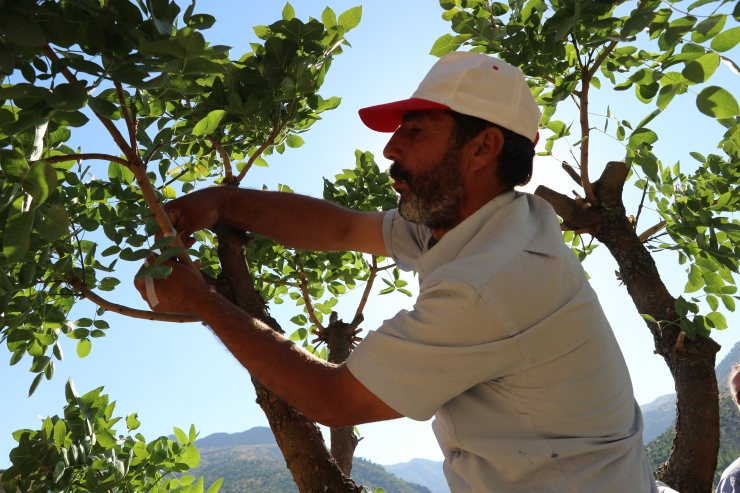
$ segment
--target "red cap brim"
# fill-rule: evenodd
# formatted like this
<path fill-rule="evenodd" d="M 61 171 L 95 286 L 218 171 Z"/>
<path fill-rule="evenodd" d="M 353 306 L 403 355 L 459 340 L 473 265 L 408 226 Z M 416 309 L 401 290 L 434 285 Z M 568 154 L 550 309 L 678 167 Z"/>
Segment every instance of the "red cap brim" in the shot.
<path fill-rule="evenodd" d="M 404 114 L 410 111 L 433 110 L 450 110 L 448 106 L 428 100 L 417 98 L 410 98 L 410 99 L 364 108 L 359 110 L 359 115 L 364 124 L 371 129 L 380 132 L 393 132 L 400 126 Z"/>

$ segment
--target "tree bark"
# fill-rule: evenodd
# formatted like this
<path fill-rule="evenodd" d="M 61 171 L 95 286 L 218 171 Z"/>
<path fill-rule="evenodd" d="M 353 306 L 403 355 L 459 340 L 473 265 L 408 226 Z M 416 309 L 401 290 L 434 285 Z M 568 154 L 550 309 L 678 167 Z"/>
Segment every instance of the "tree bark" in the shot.
<path fill-rule="evenodd" d="M 680 329 L 675 325 L 646 322 L 653 336 L 657 353 L 664 358 L 674 378 L 677 397 L 677 412 L 676 431 L 669 459 L 659 467 L 656 477 L 681 493 L 711 493 L 719 446 L 719 407 L 717 382 L 714 370 L 716 353 L 721 347 L 710 338 L 697 337 L 695 341 L 685 340 L 683 349 L 678 345 Z M 675 301 L 662 281 L 652 256 L 642 243 L 628 219 L 622 199 L 623 186 L 629 170 L 623 162 L 609 162 L 598 182 L 594 182 L 594 191 L 599 203 L 587 208 L 581 200 L 575 200 L 542 186 L 535 193 L 549 202 L 563 220 L 564 226 L 576 231 L 588 231 L 607 247 L 618 264 L 620 277 L 640 314 L 648 314 L 656 320 L 677 322 L 679 318 L 675 311 Z"/>
<path fill-rule="evenodd" d="M 352 323 L 348 324 L 337 318 L 337 312 L 332 312 L 329 324 L 326 328 L 326 342 L 329 350 L 328 361 L 336 364 L 340 364 L 346 361 L 353 347 L 353 341 L 358 331 L 358 325 L 364 320 L 361 314 Z M 354 433 L 354 427 L 349 427 L 330 428 L 331 440 L 331 453 L 337 462 L 341 470 L 346 476 L 350 476 L 352 468 L 354 454 L 356 447 L 360 440 Z"/>
<path fill-rule="evenodd" d="M 336 461 L 328 451 L 318 426 L 298 411 L 273 394 L 258 381 L 252 378 L 257 395 L 257 402 L 265 412 L 274 435 L 300 493 L 323 493 L 327 492 L 348 493 L 361 493 L 363 489 L 342 473 Z M 265 323 L 280 333 L 285 333 L 276 321 L 269 314 L 266 304 L 254 287 L 246 260 L 245 247 L 249 240 L 246 234 L 224 225 L 217 224 L 214 229 L 218 239 L 218 251 L 222 268 L 222 273 L 214 284 L 219 293 L 253 317 Z"/>

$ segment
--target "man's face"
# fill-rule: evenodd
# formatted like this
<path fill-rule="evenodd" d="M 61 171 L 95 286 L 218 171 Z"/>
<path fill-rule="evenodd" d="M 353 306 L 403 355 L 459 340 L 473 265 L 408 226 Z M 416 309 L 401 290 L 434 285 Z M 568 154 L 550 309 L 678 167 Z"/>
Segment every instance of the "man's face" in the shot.
<path fill-rule="evenodd" d="M 408 221 L 429 226 L 430 228 L 449 229 L 459 223 L 461 205 L 465 196 L 465 188 L 461 170 L 462 150 L 451 138 L 455 123 L 450 116 L 440 111 L 427 111 L 407 114 L 401 126 L 394 134 L 383 152 L 387 158 L 393 160 L 389 173 L 394 182 L 393 186 L 400 195 L 398 209 L 401 216 Z"/>
<path fill-rule="evenodd" d="M 732 393 L 735 402 L 740 410 L 740 404 L 738 404 L 740 401 L 740 372 L 737 372 L 734 376 L 730 384 L 730 389 Z"/>

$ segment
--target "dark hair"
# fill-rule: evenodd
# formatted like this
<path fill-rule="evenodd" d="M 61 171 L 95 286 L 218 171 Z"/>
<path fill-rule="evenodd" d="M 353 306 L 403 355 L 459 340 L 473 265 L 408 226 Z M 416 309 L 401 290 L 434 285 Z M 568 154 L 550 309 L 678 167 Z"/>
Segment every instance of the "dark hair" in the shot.
<path fill-rule="evenodd" d="M 455 127 L 453 138 L 458 146 L 463 146 L 487 128 L 495 127 L 500 130 L 504 138 L 504 143 L 499 158 L 499 167 L 496 174 L 499 180 L 506 186 L 510 188 L 528 183 L 531 179 L 533 167 L 533 159 L 535 154 L 534 145 L 530 139 L 483 119 L 459 113 L 449 110 L 448 112 L 455 122 Z"/>

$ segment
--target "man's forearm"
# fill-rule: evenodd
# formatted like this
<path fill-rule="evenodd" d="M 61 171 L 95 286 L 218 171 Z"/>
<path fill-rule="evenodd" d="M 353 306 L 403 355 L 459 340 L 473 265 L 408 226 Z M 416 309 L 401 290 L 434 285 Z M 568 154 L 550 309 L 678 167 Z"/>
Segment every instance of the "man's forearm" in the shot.
<path fill-rule="evenodd" d="M 202 319 L 214 332 L 228 349 L 251 374 L 273 392 L 311 419 L 327 426 L 346 426 L 401 417 L 358 382 L 345 366 L 331 364 L 312 355 L 261 322 L 249 316 L 214 291 L 207 296 L 194 301 L 198 306 Z"/>
<path fill-rule="evenodd" d="M 337 251 L 346 250 L 359 251 L 381 255 L 387 255 L 382 240 L 382 222 L 384 213 L 360 213 L 343 208 L 326 201 L 297 194 L 241 189 L 220 188 L 218 198 L 219 220 L 236 228 L 268 237 L 286 246 L 305 250 L 322 251 Z"/>

